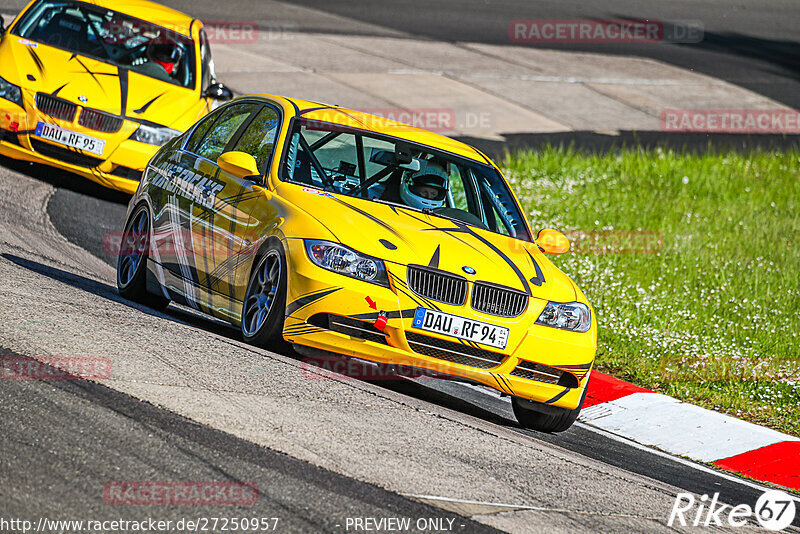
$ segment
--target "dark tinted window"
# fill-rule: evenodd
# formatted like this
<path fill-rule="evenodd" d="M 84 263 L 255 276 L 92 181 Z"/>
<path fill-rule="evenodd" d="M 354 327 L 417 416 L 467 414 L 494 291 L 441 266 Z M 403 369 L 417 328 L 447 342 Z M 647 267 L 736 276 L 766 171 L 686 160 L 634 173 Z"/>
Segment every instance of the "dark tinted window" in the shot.
<path fill-rule="evenodd" d="M 432 214 L 460 221 L 467 224 L 527 241 L 531 240 L 523 215 L 503 178 L 493 167 L 404 140 L 395 139 L 337 124 L 301 118 L 295 122 L 282 169 L 283 179 L 316 187 L 334 193 L 385 202 L 420 210 L 419 203 L 409 202 L 408 185 L 416 175 L 428 179 L 431 175 L 440 183 L 445 182 L 439 207 L 428 208 Z"/>
<path fill-rule="evenodd" d="M 233 150 L 240 151 L 250 154 L 255 158 L 260 172 L 263 175 L 274 149 L 274 145 L 280 123 L 280 119 L 276 110 L 266 105 L 249 125 L 237 143 Z"/>
<path fill-rule="evenodd" d="M 202 119 L 190 136 L 186 146 L 186 149 L 191 152 L 196 153 L 199 144 L 209 130 L 220 116 L 220 112 L 215 112 Z"/>
<path fill-rule="evenodd" d="M 243 103 L 229 106 L 224 109 L 218 119 L 208 131 L 196 146 L 187 147 L 188 150 L 208 159 L 215 162 L 220 155 L 224 152 L 226 147 L 233 137 L 239 128 L 249 116 L 257 110 L 260 104 L 254 103 Z"/>
<path fill-rule="evenodd" d="M 110 9 L 81 2 L 44 0 L 33 5 L 14 27 L 14 33 L 18 36 L 94 58 L 159 80 L 189 88 L 195 86 L 195 45 L 191 39 L 175 31 Z"/>
<path fill-rule="evenodd" d="M 201 66 L 201 89 L 204 90 L 210 85 L 216 81 L 216 77 L 214 69 L 214 65 L 208 41 L 205 30 L 201 29 L 199 38 L 200 44 Z"/>

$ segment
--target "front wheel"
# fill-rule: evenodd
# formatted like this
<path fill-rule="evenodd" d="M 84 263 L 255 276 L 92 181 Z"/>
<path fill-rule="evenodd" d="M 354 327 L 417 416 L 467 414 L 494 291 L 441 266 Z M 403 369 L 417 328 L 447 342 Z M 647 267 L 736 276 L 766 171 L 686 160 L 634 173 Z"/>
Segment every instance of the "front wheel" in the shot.
<path fill-rule="evenodd" d="M 285 312 L 287 277 L 285 256 L 281 244 L 273 242 L 257 257 L 246 292 L 241 317 L 241 329 L 244 340 L 248 343 L 260 346 L 276 347 L 281 344 Z"/>
<path fill-rule="evenodd" d="M 571 410 L 552 406 L 512 396 L 512 407 L 519 424 L 525 428 L 550 433 L 563 432 L 572 426 L 581 411 L 588 389 L 588 383 L 577 407 Z"/>
<path fill-rule="evenodd" d="M 142 204 L 135 210 L 127 221 L 123 235 L 117 263 L 117 285 L 119 294 L 123 297 L 160 311 L 166 308 L 170 301 L 163 296 L 147 293 L 146 284 L 147 259 L 149 255 L 150 223 L 149 213 L 146 205 Z"/>

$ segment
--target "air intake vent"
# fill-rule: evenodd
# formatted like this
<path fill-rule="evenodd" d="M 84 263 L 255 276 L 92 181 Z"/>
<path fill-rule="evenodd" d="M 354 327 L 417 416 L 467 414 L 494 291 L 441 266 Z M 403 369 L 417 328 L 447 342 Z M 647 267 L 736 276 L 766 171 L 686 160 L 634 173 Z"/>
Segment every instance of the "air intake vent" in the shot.
<path fill-rule="evenodd" d="M 408 286 L 415 293 L 431 300 L 453 305 L 463 305 L 466 299 L 467 283 L 465 278 L 446 272 L 419 266 L 409 266 L 407 273 Z"/>
<path fill-rule="evenodd" d="M 406 337 L 410 347 L 415 352 L 427 356 L 468 366 L 484 369 L 495 367 L 500 364 L 505 357 L 503 354 L 493 352 L 462 344 L 411 332 L 406 332 Z"/>
<path fill-rule="evenodd" d="M 96 167 L 102 163 L 102 159 L 81 154 L 76 151 L 60 147 L 32 138 L 30 141 L 33 150 L 45 156 L 53 158 L 69 164 L 91 168 Z"/>
<path fill-rule="evenodd" d="M 535 381 L 549 383 L 571 388 L 576 388 L 579 384 L 577 378 L 572 374 L 556 368 L 533 362 L 521 360 L 515 369 L 509 374 L 522 378 Z"/>
<path fill-rule="evenodd" d="M 73 121 L 77 110 L 77 105 L 57 97 L 43 93 L 37 93 L 35 98 L 36 108 L 43 113 L 58 119 L 69 121 Z"/>
<path fill-rule="evenodd" d="M 508 288 L 488 284 L 481 282 L 476 282 L 473 287 L 471 303 L 474 309 L 488 314 L 503 317 L 515 317 L 521 315 L 527 307 L 529 297 L 525 293 Z"/>
<path fill-rule="evenodd" d="M 375 328 L 372 323 L 353 319 L 349 317 L 323 313 L 312 316 L 308 321 L 310 324 L 361 339 L 378 343 L 387 344 L 387 334 Z"/>
<path fill-rule="evenodd" d="M 113 133 L 119 131 L 123 122 L 123 118 L 92 109 L 83 109 L 80 114 L 78 122 L 83 126 L 95 130 L 108 133 Z"/>

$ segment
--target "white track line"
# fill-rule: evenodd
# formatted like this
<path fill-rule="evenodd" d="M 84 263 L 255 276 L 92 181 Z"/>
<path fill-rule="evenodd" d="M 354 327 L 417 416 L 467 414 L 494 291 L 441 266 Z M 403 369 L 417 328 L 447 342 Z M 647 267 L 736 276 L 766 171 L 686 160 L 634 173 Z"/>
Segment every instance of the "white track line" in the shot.
<path fill-rule="evenodd" d="M 795 437 L 724 414 L 681 401 L 663 394 L 637 392 L 615 400 L 589 407 L 582 411 L 580 417 L 581 421 L 628 438 L 638 443 L 653 446 L 681 457 L 688 457 L 700 462 L 711 462 L 759 449 L 782 441 L 797 441 Z"/>
<path fill-rule="evenodd" d="M 575 422 L 575 426 L 591 431 L 613 440 L 627 445 L 676 462 L 681 464 L 706 473 L 762 491 L 774 489 L 722 471 L 717 470 L 691 460 L 676 456 L 654 448 L 634 442 L 624 436 L 620 436 L 613 433 L 586 423 Z M 792 494 L 791 497 L 800 503 L 800 499 Z"/>
<path fill-rule="evenodd" d="M 588 423 L 576 422 L 574 426 L 585 429 L 629 446 L 661 457 L 666 458 L 688 467 L 761 491 L 766 491 L 772 488 L 728 473 L 713 469 L 704 465 L 660 450 L 647 445 L 643 445 L 632 440 Z M 485 391 L 483 387 L 472 387 L 468 384 L 461 384 L 472 390 L 494 398 L 499 398 L 494 392 Z M 800 503 L 800 498 L 792 496 L 796 501 Z"/>

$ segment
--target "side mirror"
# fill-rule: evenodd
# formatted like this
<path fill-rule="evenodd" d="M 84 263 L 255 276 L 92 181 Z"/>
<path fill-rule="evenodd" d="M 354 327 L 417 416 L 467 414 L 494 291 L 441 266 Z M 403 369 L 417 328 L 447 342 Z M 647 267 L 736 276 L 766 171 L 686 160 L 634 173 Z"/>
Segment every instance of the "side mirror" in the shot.
<path fill-rule="evenodd" d="M 557 230 L 553 229 L 543 229 L 538 234 L 535 240 L 537 244 L 544 253 L 556 255 L 565 253 L 569 250 L 570 246 L 569 240 L 564 234 Z"/>
<path fill-rule="evenodd" d="M 210 85 L 204 92 L 204 96 L 217 100 L 225 101 L 229 100 L 233 98 L 233 93 L 228 87 L 221 83 L 217 82 Z"/>
<path fill-rule="evenodd" d="M 257 182 L 261 182 L 261 176 L 255 159 L 252 155 L 238 151 L 233 151 L 222 154 L 217 160 L 217 165 L 224 171 L 241 179 L 247 179 Z"/>
<path fill-rule="evenodd" d="M 1 38 L 4 34 L 6 29 L 5 26 L 4 20 L 1 14 L 0 17 L 0 36 Z"/>

